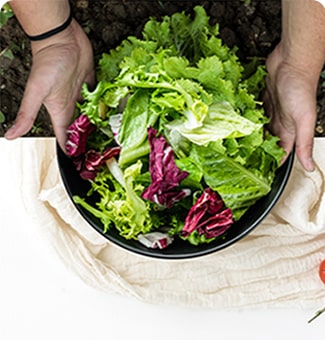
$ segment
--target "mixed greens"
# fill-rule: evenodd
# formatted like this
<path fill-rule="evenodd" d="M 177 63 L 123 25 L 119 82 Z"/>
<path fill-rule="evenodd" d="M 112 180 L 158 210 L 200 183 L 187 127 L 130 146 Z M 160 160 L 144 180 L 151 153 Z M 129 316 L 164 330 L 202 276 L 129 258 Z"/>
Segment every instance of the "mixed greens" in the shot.
<path fill-rule="evenodd" d="M 88 195 L 98 194 L 100 198 L 95 207 L 91 206 L 84 197 L 74 197 L 75 202 L 81 205 L 102 221 L 104 233 L 115 227 L 126 239 L 140 239 L 156 231 L 160 242 L 165 234 L 167 242 L 154 243 L 154 246 L 164 247 L 170 243 L 173 237 L 180 237 L 196 245 L 220 237 L 251 206 L 261 197 L 268 193 L 284 152 L 277 144 L 278 138 L 272 135 L 264 128 L 268 120 L 258 99 L 264 86 L 265 68 L 252 63 L 243 66 L 236 55 L 236 50 L 225 46 L 219 37 L 218 25 L 210 25 L 208 16 L 203 7 L 197 5 L 192 16 L 184 12 L 164 17 L 161 21 L 151 18 L 144 27 L 142 40 L 131 36 L 115 49 L 103 55 L 99 62 L 97 87 L 92 92 L 84 84 L 83 93 L 84 102 L 78 104 L 79 115 L 68 130 L 67 150 L 83 178 L 91 181 L 92 188 Z"/>

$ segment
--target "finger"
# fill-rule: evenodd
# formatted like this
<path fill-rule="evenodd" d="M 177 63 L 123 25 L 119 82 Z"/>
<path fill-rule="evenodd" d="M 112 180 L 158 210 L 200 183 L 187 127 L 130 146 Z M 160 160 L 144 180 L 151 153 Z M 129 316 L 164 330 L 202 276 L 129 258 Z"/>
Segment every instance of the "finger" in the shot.
<path fill-rule="evenodd" d="M 301 122 L 298 123 L 296 129 L 296 154 L 299 161 L 306 171 L 313 171 L 315 168 L 315 164 L 314 164 L 312 152 L 313 152 L 314 128 L 316 119 L 316 114 L 307 114 L 301 118 Z"/>
<path fill-rule="evenodd" d="M 306 171 L 313 171 L 315 167 L 313 159 L 313 149 L 314 131 L 317 117 L 316 110 L 316 97 L 313 90 L 309 91 L 305 91 L 303 99 L 298 102 L 299 112 L 295 120 L 296 140 L 295 139 L 296 154 L 299 161 Z"/>
<path fill-rule="evenodd" d="M 65 147 L 67 139 L 67 129 L 70 124 L 71 123 L 69 118 L 67 117 L 72 117 L 75 107 L 74 102 L 67 107 L 67 109 L 59 116 L 66 117 L 68 118 L 66 119 L 60 120 L 52 118 L 52 123 L 54 132 L 58 143 L 62 151 L 66 153 Z"/>
<path fill-rule="evenodd" d="M 26 87 L 20 107 L 15 121 L 12 127 L 5 133 L 5 138 L 10 139 L 14 139 L 22 136 L 26 134 L 32 127 L 37 116 L 43 101 L 43 97 L 40 92 L 38 87 L 34 87 L 31 83 L 27 83 Z"/>
<path fill-rule="evenodd" d="M 64 109 L 58 112 L 56 106 L 50 105 L 45 104 L 51 117 L 53 129 L 59 145 L 62 151 L 66 153 L 65 146 L 67 138 L 67 134 L 66 131 L 68 127 L 72 122 L 71 120 L 73 116 L 75 109 L 75 105 L 77 101 L 82 101 L 81 90 L 76 90 L 75 92 L 69 99 L 64 107 Z M 88 84 L 89 88 L 91 88 L 96 84 L 95 73 L 93 69 L 89 74 L 85 77 L 84 82 Z"/>
<path fill-rule="evenodd" d="M 274 113 L 279 112 L 279 108 L 275 109 L 275 104 L 276 102 L 273 95 L 272 96 L 272 91 L 265 90 L 263 98 L 264 106 L 267 114 L 270 118 L 270 123 L 266 126 L 272 134 L 280 138 L 279 145 L 285 150 L 285 154 L 281 161 L 281 166 L 285 162 L 293 148 L 294 142 L 294 135 L 288 132 L 282 124 L 279 114 Z"/>
<path fill-rule="evenodd" d="M 295 136 L 291 134 L 286 131 L 287 132 L 279 132 L 280 140 L 279 144 L 283 149 L 285 153 L 285 154 L 281 160 L 281 165 L 285 162 L 292 151 L 294 147 L 295 143 Z"/>
<path fill-rule="evenodd" d="M 290 127 L 293 123 L 289 124 L 288 122 L 285 122 L 285 118 L 281 116 L 280 108 L 277 108 L 277 112 L 273 112 L 270 124 L 269 123 L 269 128 L 272 134 L 278 137 L 279 137 L 279 143 L 278 143 L 283 149 L 285 153 L 285 154 L 281 161 L 281 165 L 284 163 L 293 149 L 295 142 L 295 136 L 296 136 L 295 132 L 292 128 L 290 129 L 285 126 L 287 125 Z"/>

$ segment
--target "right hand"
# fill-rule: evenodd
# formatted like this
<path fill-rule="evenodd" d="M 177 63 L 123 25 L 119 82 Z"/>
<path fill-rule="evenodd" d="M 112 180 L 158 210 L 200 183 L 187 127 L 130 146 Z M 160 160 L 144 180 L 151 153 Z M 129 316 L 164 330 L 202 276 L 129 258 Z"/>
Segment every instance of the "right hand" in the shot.
<path fill-rule="evenodd" d="M 74 19 L 71 24 L 67 29 L 52 37 L 39 41 L 31 43 L 33 58 L 33 63 L 26 86 L 22 101 L 14 124 L 5 134 L 6 139 L 14 139 L 27 133 L 32 127 L 42 104 L 46 107 L 51 119 L 55 135 L 62 150 L 65 151 L 66 133 L 66 129 L 70 125 L 74 112 L 76 101 L 81 99 L 81 86 L 85 82 L 92 86 L 95 82 L 95 74 L 92 48 L 90 42 L 82 29 Z"/>

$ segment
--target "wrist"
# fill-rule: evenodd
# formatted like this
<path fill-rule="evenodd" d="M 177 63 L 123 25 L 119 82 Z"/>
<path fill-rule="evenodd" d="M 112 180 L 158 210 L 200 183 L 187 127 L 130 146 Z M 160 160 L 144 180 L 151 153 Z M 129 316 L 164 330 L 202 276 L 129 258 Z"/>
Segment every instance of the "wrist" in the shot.
<path fill-rule="evenodd" d="M 275 50 L 275 54 L 277 54 L 277 58 L 279 63 L 288 65 L 291 68 L 302 74 L 307 78 L 311 79 L 316 84 L 318 83 L 320 74 L 324 66 L 325 59 L 323 53 L 319 53 L 319 50 L 310 51 L 305 48 L 300 49 L 299 47 L 295 48 L 295 46 L 288 47 L 286 44 L 281 41 L 278 45 Z"/>
<path fill-rule="evenodd" d="M 27 36 L 30 41 L 39 41 L 47 39 L 65 30 L 70 25 L 73 18 L 72 16 L 72 12 L 70 11 L 69 15 L 65 21 L 60 25 L 50 30 L 37 35 L 32 35 L 34 36 L 29 35 L 26 33 Z"/>
<path fill-rule="evenodd" d="M 37 36 L 50 31 L 62 25 L 67 19 L 70 13 L 70 6 L 68 0 L 28 0 L 28 5 L 26 0 L 13 0 L 9 3 L 27 36 Z"/>
<path fill-rule="evenodd" d="M 48 47 L 56 46 L 61 45 L 72 44 L 76 42 L 77 29 L 78 23 L 74 20 L 76 19 L 72 19 L 70 25 L 64 29 L 64 30 L 45 39 L 31 41 L 31 47 L 32 55 L 34 55 L 41 50 L 42 50 Z"/>
<path fill-rule="evenodd" d="M 283 60 L 301 70 L 318 76 L 325 62 L 325 10 L 321 4 L 313 0 L 282 0 L 282 33 L 281 42 L 279 46 L 280 53 Z"/>

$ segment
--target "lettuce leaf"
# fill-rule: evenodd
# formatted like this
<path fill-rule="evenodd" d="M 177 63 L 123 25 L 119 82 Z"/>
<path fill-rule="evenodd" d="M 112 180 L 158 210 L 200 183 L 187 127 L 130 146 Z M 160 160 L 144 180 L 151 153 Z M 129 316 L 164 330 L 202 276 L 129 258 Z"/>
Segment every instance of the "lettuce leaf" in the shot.
<path fill-rule="evenodd" d="M 218 145 L 211 143 L 208 147 L 193 145 L 189 158 L 192 163 L 201 171 L 205 182 L 212 189 L 218 192 L 224 201 L 226 206 L 233 210 L 234 219 L 238 220 L 246 210 L 260 198 L 267 194 L 270 190 L 274 176 L 274 172 L 265 171 L 265 169 L 270 169 L 270 165 L 276 167 L 277 161 L 270 155 L 264 154 L 264 157 L 261 157 L 261 153 L 255 157 L 255 153 L 249 156 L 247 161 L 244 166 L 234 160 Z M 257 150 L 262 151 L 259 147 Z"/>
<path fill-rule="evenodd" d="M 77 196 L 73 197 L 74 201 L 90 212 L 96 217 L 100 219 L 104 227 L 104 233 L 108 231 L 113 225 L 119 231 L 121 235 L 127 239 L 136 239 L 138 234 L 147 233 L 156 227 L 158 223 L 153 223 L 150 214 L 151 209 L 150 204 L 141 199 L 140 196 L 144 188 L 143 186 L 135 182 L 135 178 L 140 174 L 142 165 L 140 161 L 129 167 L 124 171 L 125 187 L 122 186 L 112 175 L 107 168 L 102 169 L 97 175 L 94 181 L 91 182 L 92 188 L 90 194 L 95 191 L 99 194 L 100 200 L 97 204 L 97 209 L 85 201 L 85 199 Z"/>
<path fill-rule="evenodd" d="M 175 120 L 165 126 L 167 129 L 171 130 L 175 129 L 177 131 L 184 137 L 196 144 L 201 145 L 206 145 L 213 141 L 229 138 L 234 138 L 249 135 L 255 131 L 261 129 L 263 125 L 254 123 L 235 112 L 235 111 L 229 103 L 225 102 L 219 102 L 210 106 L 206 114 L 198 120 L 194 113 L 192 111 L 188 110 L 184 112 L 184 118 L 181 120 Z"/>

